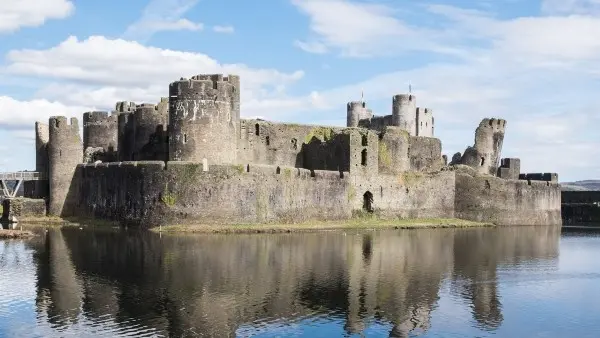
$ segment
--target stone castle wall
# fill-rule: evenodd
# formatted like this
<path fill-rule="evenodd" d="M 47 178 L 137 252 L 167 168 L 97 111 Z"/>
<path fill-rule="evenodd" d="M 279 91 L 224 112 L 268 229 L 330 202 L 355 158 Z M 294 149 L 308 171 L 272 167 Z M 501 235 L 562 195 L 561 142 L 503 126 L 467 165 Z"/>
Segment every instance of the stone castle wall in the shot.
<path fill-rule="evenodd" d="M 105 219 L 119 220 L 144 226 L 163 224 L 198 223 L 204 224 L 233 223 L 298 222 L 314 220 L 338 220 L 351 218 L 354 212 L 360 212 L 364 207 L 365 195 L 371 193 L 374 211 L 384 217 L 454 217 L 454 172 L 424 175 L 408 174 L 397 176 L 378 176 L 369 178 L 331 171 L 324 171 L 262 165 L 210 166 L 206 172 L 200 163 L 147 161 L 115 163 L 83 164 L 77 167 L 74 193 L 79 197 L 73 207 L 81 216 Z"/>
<path fill-rule="evenodd" d="M 560 187 L 557 183 L 545 181 L 508 180 L 490 176 L 473 176 L 466 173 L 456 173 L 455 217 L 478 221 L 486 221 L 501 225 L 561 225 L 561 194 Z"/>

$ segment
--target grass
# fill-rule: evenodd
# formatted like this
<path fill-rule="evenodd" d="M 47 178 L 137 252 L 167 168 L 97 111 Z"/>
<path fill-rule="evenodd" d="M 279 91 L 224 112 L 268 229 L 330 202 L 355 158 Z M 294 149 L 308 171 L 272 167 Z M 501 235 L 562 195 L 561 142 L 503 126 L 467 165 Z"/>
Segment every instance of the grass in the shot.
<path fill-rule="evenodd" d="M 173 233 L 278 233 L 295 232 L 318 231 L 354 229 L 362 230 L 381 229 L 411 229 L 434 228 L 456 228 L 479 227 L 493 227 L 493 223 L 483 223 L 451 218 L 411 219 L 396 219 L 388 220 L 373 218 L 361 217 L 340 221 L 319 221 L 291 224 L 278 224 L 274 223 L 260 224 L 216 224 L 212 225 L 206 224 L 170 225 L 152 228 L 151 231 Z"/>

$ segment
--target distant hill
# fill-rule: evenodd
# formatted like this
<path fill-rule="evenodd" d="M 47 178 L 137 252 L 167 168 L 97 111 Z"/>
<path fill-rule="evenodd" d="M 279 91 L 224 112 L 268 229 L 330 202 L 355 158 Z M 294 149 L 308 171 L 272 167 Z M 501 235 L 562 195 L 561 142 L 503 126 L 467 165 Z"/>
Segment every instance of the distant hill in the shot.
<path fill-rule="evenodd" d="M 584 180 L 580 181 L 570 182 L 565 182 L 561 183 L 562 190 L 565 191 L 600 191 L 600 180 Z"/>

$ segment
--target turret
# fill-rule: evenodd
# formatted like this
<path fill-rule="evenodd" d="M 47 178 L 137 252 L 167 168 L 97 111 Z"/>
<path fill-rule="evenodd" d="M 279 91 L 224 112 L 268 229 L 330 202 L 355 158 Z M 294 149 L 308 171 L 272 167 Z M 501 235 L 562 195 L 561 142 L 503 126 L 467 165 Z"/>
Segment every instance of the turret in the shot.
<path fill-rule="evenodd" d="M 117 111 L 110 114 L 108 112 L 100 111 L 95 111 L 93 112 L 86 112 L 83 116 L 83 146 L 84 150 L 90 148 L 101 148 L 104 150 L 98 155 L 102 161 L 112 161 L 116 160 L 116 155 L 118 148 L 118 124 Z"/>
<path fill-rule="evenodd" d="M 208 75 L 199 75 L 189 79 L 184 79 L 171 83 L 169 89 L 169 125 L 168 129 L 169 147 L 169 161 L 191 161 L 200 162 L 205 159 L 212 164 L 220 164 L 235 163 L 239 133 L 240 109 L 240 95 L 239 85 L 240 81 L 238 76 Z"/>
<path fill-rule="evenodd" d="M 365 103 L 360 101 L 353 101 L 347 103 L 347 127 L 358 127 L 359 119 L 360 121 L 361 110 L 364 107 Z"/>
<path fill-rule="evenodd" d="M 143 103 L 145 104 L 138 105 L 133 117 L 134 140 L 132 153 L 134 161 L 143 160 L 167 160 L 167 150 L 166 135 L 168 116 L 168 111 L 163 103 L 161 111 L 158 105 Z"/>
<path fill-rule="evenodd" d="M 60 117 L 50 117 L 49 123 L 48 161 L 49 165 L 49 209 L 48 214 L 56 216 L 69 216 L 74 214 L 74 208 L 77 203 L 77 197 L 72 191 L 71 186 L 77 165 L 82 163 L 83 155 L 83 148 L 80 135 L 78 120 L 72 117 L 69 124 L 67 117 Z"/>
<path fill-rule="evenodd" d="M 136 103 L 129 101 L 120 101 L 116 103 L 114 112 L 118 114 L 117 121 L 117 154 L 117 161 L 128 161 L 132 160 L 132 149 L 134 140 L 132 120 L 136 107 Z"/>
<path fill-rule="evenodd" d="M 392 126 L 400 127 L 402 129 L 407 131 L 412 136 L 416 136 L 416 97 L 411 94 L 401 94 L 393 96 L 392 113 Z"/>

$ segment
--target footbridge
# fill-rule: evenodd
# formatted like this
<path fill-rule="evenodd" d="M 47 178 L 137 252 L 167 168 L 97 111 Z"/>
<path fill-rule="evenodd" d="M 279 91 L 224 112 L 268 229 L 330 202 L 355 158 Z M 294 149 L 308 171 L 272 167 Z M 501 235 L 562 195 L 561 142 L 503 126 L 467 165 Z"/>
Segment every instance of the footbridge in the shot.
<path fill-rule="evenodd" d="M 0 172 L 0 186 L 3 196 L 11 198 L 15 197 L 23 182 L 28 181 L 33 181 L 48 180 L 47 175 L 43 174 L 45 173 L 38 172 L 22 171 L 24 172 Z"/>

